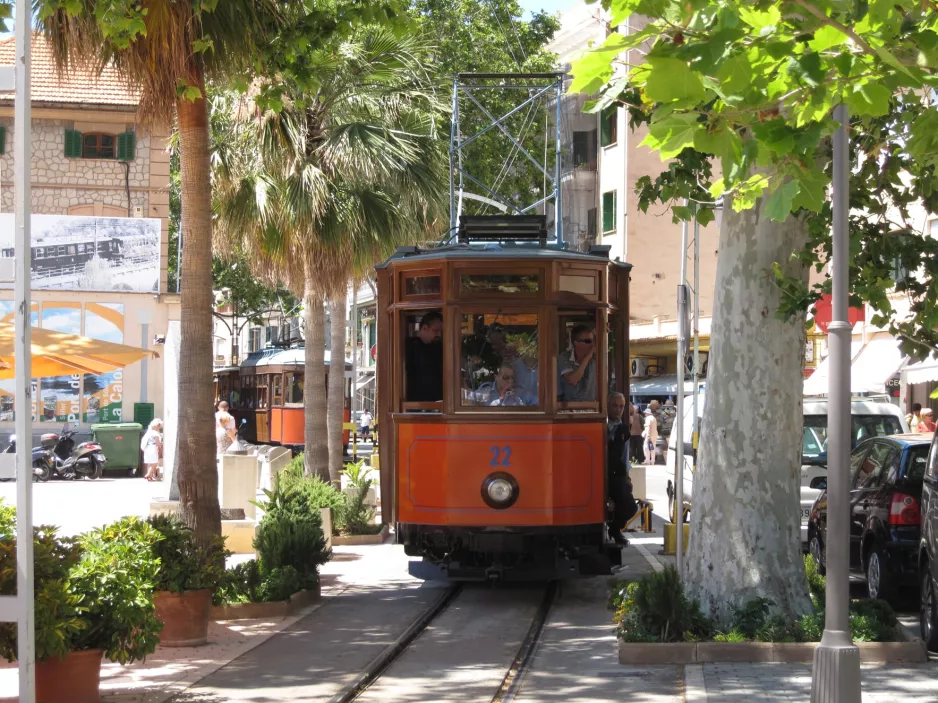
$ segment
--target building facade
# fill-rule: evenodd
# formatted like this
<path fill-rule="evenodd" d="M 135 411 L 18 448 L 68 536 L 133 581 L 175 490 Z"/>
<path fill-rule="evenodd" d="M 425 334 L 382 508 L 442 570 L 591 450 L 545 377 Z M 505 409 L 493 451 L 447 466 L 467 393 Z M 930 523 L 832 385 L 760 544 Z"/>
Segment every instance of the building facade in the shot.
<path fill-rule="evenodd" d="M 34 326 L 158 350 L 172 321 L 179 319 L 178 296 L 167 294 L 168 233 L 170 156 L 167 147 L 169 129 L 145 124 L 138 113 L 137 90 L 122 84 L 110 66 L 99 75 L 76 69 L 59 79 L 50 49 L 40 35 L 34 35 L 32 49 L 32 298 Z M 90 423 L 142 420 L 161 415 L 164 408 L 164 364 L 162 358 L 139 362 L 119 372 L 98 376 L 84 375 L 34 380 L 34 412 L 37 434 L 66 421 L 78 421 L 86 431 Z M 13 159 L 12 146 L 15 132 L 13 94 L 0 94 L 0 233 L 2 256 L 12 256 Z M 12 381 L 0 383 L 0 433 L 12 432 Z M 12 284 L 0 289 L 0 320 L 12 321 Z M 0 40 L 0 64 L 13 64 L 14 39 Z"/>

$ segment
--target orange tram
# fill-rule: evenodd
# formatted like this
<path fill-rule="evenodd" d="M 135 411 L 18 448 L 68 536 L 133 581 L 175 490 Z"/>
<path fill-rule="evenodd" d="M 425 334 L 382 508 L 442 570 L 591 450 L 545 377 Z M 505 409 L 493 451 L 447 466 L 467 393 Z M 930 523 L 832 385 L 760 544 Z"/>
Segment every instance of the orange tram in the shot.
<path fill-rule="evenodd" d="M 545 217 L 462 217 L 457 243 L 428 249 L 404 246 L 378 268 L 378 410 L 382 441 L 381 500 L 408 555 L 423 557 L 410 563 L 412 575 L 459 580 L 536 580 L 605 573 L 620 562 L 621 550 L 606 540 L 605 524 L 611 517 L 606 488 L 607 401 L 610 391 L 628 392 L 628 289 L 630 265 L 609 259 L 609 247 L 592 247 L 588 254 L 547 247 Z M 594 333 L 595 350 L 575 389 L 561 375 L 574 361 L 574 337 L 589 342 L 588 330 Z"/>

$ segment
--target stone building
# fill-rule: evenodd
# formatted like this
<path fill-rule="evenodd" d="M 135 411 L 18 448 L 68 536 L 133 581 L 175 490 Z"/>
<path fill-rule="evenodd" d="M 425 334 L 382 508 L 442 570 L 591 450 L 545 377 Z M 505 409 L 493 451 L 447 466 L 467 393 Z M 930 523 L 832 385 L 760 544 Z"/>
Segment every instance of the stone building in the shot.
<path fill-rule="evenodd" d="M 170 130 L 146 125 L 138 111 L 138 90 L 121 82 L 111 66 L 96 74 L 87 68 L 75 68 L 59 79 L 51 49 L 38 33 L 32 42 L 32 133 L 31 190 L 33 223 L 33 325 L 150 348 L 163 343 L 172 321 L 179 319 L 178 296 L 167 293 L 169 189 L 170 156 L 166 146 Z M 86 426 L 96 421 L 144 420 L 164 413 L 164 358 L 136 364 L 109 378 L 82 376 L 38 380 L 34 407 L 37 434 L 64 420 L 78 420 Z M 122 264 L 133 259 L 133 267 L 105 278 L 111 285 L 90 285 L 86 267 L 95 254 L 81 258 L 81 251 L 100 247 L 98 227 L 115 241 L 134 229 L 148 233 L 143 244 L 125 238 L 119 254 Z M 13 94 L 0 94 L 0 217 L 11 217 L 13 206 L 13 140 L 15 131 Z M 63 231 L 94 231 L 94 244 L 72 243 L 80 240 L 59 235 L 37 240 L 41 222 L 51 222 Z M 12 385 L 8 388 L 0 382 L 0 435 L 12 431 Z M 40 268 L 55 248 L 79 257 L 70 269 L 44 270 Z M 0 290 L 0 319 L 11 319 L 12 285 Z M 0 40 L 0 65 L 14 63 L 14 39 Z M 36 243 L 63 243 L 71 246 L 36 247 Z M 113 218 L 130 218 L 125 225 Z"/>

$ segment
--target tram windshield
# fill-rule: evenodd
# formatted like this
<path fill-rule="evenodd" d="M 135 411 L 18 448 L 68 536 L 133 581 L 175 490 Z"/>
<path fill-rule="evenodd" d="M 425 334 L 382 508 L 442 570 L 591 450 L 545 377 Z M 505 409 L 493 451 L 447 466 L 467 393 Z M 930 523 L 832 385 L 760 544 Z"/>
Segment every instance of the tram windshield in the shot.
<path fill-rule="evenodd" d="M 499 312 L 463 314 L 461 318 L 461 387 L 460 402 L 463 407 L 476 407 L 480 408 L 537 407 L 539 403 L 538 334 L 538 315 L 534 313 L 508 314 Z"/>

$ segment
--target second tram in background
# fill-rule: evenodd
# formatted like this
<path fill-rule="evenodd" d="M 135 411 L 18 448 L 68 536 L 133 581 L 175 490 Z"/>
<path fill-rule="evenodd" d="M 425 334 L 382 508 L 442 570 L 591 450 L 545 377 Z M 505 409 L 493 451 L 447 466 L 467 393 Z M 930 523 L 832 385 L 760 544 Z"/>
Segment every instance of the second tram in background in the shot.
<path fill-rule="evenodd" d="M 423 557 L 410 567 L 417 576 L 473 580 L 489 579 L 528 580 L 606 573 L 619 562 L 621 551 L 606 541 L 605 524 L 609 518 L 606 493 L 607 401 L 610 391 L 628 392 L 628 286 L 630 265 L 608 259 L 608 247 L 594 247 L 588 254 L 547 247 L 544 217 L 462 218 L 458 244 L 431 249 L 403 248 L 378 268 L 378 413 L 382 430 L 381 501 L 408 555 Z M 565 391 L 560 374 L 573 361 L 575 343 L 591 341 L 596 349 L 576 395 Z"/>

